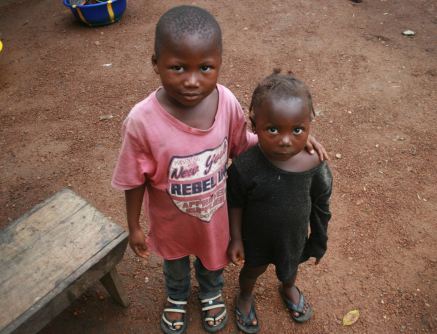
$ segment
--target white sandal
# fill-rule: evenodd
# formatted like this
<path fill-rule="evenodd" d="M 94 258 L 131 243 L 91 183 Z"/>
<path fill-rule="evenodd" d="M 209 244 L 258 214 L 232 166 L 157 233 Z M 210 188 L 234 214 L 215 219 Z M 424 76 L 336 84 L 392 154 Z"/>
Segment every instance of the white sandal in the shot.
<path fill-rule="evenodd" d="M 172 299 L 168 296 L 167 301 L 173 306 L 169 307 L 165 307 L 162 315 L 160 324 L 162 329 L 164 333 L 169 334 L 181 334 L 185 332 L 187 327 L 186 318 L 186 309 L 187 301 L 177 301 Z M 166 313 L 182 313 L 182 319 L 170 321 L 166 316 Z M 178 330 L 176 326 L 181 326 Z"/>
<path fill-rule="evenodd" d="M 222 297 L 221 293 L 213 297 L 200 300 L 202 306 L 201 310 L 202 310 L 203 325 L 205 330 L 210 333 L 214 333 L 219 331 L 224 328 L 227 322 L 227 312 L 225 304 L 223 300 L 217 300 Z M 213 309 L 222 308 L 223 310 L 217 314 L 213 316 L 212 315 L 208 315 L 208 311 L 212 310 Z M 209 321 L 213 323 L 213 325 L 209 325 Z"/>

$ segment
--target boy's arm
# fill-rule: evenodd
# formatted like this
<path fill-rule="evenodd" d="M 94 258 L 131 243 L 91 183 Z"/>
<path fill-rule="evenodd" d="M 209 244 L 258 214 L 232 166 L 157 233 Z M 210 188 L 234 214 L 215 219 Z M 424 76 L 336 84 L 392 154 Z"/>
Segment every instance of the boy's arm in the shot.
<path fill-rule="evenodd" d="M 126 208 L 128 225 L 129 229 L 129 245 L 138 257 L 147 258 L 148 254 L 145 235 L 141 228 L 139 220 L 140 216 L 141 210 L 145 189 L 145 184 L 144 184 L 136 188 L 125 191 Z"/>
<path fill-rule="evenodd" d="M 311 135 L 309 135 L 305 148 L 306 149 L 308 153 L 312 154 L 317 153 L 319 157 L 320 161 L 329 160 L 329 157 L 324 147 Z"/>
<path fill-rule="evenodd" d="M 311 257 L 316 257 L 316 264 L 318 264 L 320 260 L 326 252 L 328 236 L 327 233 L 328 223 L 331 217 L 330 206 L 330 199 L 332 191 L 332 176 L 327 164 L 319 174 L 315 175 L 311 189 L 311 193 L 312 205 L 310 217 L 310 235 L 307 241 L 302 255 L 301 262 L 307 261 Z"/>
<path fill-rule="evenodd" d="M 241 230 L 242 220 L 242 208 L 229 208 L 229 215 L 230 233 L 231 239 L 228 248 L 228 255 L 231 260 L 234 264 L 241 264 L 244 260 L 244 250 L 243 246 Z"/>
<path fill-rule="evenodd" d="M 244 260 L 244 251 L 242 237 L 242 224 L 243 208 L 245 204 L 246 192 L 246 188 L 243 183 L 242 179 L 234 163 L 228 168 L 227 190 L 228 212 L 229 212 L 230 242 L 228 248 L 228 255 L 231 261 L 235 264 L 241 264 Z"/>

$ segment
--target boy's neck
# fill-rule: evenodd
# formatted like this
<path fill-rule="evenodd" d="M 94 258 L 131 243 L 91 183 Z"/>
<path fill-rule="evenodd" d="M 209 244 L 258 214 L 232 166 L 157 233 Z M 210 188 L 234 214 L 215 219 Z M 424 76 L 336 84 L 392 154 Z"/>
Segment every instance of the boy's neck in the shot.
<path fill-rule="evenodd" d="M 180 105 L 169 97 L 164 88 L 162 86 L 156 93 L 156 97 L 163 108 L 171 115 L 183 123 L 191 127 L 203 130 L 207 130 L 213 125 L 218 108 L 219 97 L 218 88 L 214 89 L 210 94 L 197 104 L 193 106 L 184 106 Z"/>

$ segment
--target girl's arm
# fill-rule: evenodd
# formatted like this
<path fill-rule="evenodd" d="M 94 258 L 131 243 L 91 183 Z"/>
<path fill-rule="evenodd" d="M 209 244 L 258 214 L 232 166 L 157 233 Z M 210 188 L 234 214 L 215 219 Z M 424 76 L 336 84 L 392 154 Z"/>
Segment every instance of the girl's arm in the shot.
<path fill-rule="evenodd" d="M 129 229 L 129 245 L 138 257 L 147 258 L 148 252 L 145 235 L 141 228 L 139 220 L 140 216 L 141 210 L 145 189 L 145 184 L 144 184 L 136 188 L 125 191 L 126 208 L 128 225 Z"/>
<path fill-rule="evenodd" d="M 230 231 L 231 239 L 228 248 L 228 255 L 231 260 L 234 264 L 241 264 L 244 260 L 244 250 L 243 246 L 241 230 L 242 220 L 242 208 L 229 208 L 229 215 Z"/>
<path fill-rule="evenodd" d="M 330 199 L 332 191 L 332 176 L 328 166 L 326 164 L 317 175 L 315 175 L 312 183 L 311 190 L 312 207 L 310 217 L 310 235 L 307 241 L 302 255 L 301 262 L 303 262 L 309 259 L 309 257 L 316 257 L 316 265 L 326 252 L 328 236 L 327 233 L 328 223 L 331 217 L 330 206 Z"/>

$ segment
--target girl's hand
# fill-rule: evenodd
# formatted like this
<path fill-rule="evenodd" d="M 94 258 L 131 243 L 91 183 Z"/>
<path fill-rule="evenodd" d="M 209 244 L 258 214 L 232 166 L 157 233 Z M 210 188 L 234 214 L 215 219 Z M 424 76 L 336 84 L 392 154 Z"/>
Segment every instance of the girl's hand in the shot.
<path fill-rule="evenodd" d="M 244 259 L 245 255 L 244 254 L 244 250 L 242 240 L 237 240 L 231 239 L 230 243 L 229 244 L 227 253 L 232 263 L 236 264 L 237 265 L 241 265 L 244 263 Z"/>
<path fill-rule="evenodd" d="M 312 154 L 317 153 L 319 157 L 320 161 L 329 160 L 329 157 L 324 147 L 311 135 L 309 135 L 308 138 L 307 142 L 305 147 L 308 152 L 308 153 Z"/>
<path fill-rule="evenodd" d="M 137 229 L 132 232 L 130 232 L 129 237 L 129 244 L 132 249 L 136 255 L 140 257 L 145 259 L 147 258 L 149 254 L 148 249 L 146 243 L 146 238 L 142 230 L 141 229 Z"/>

